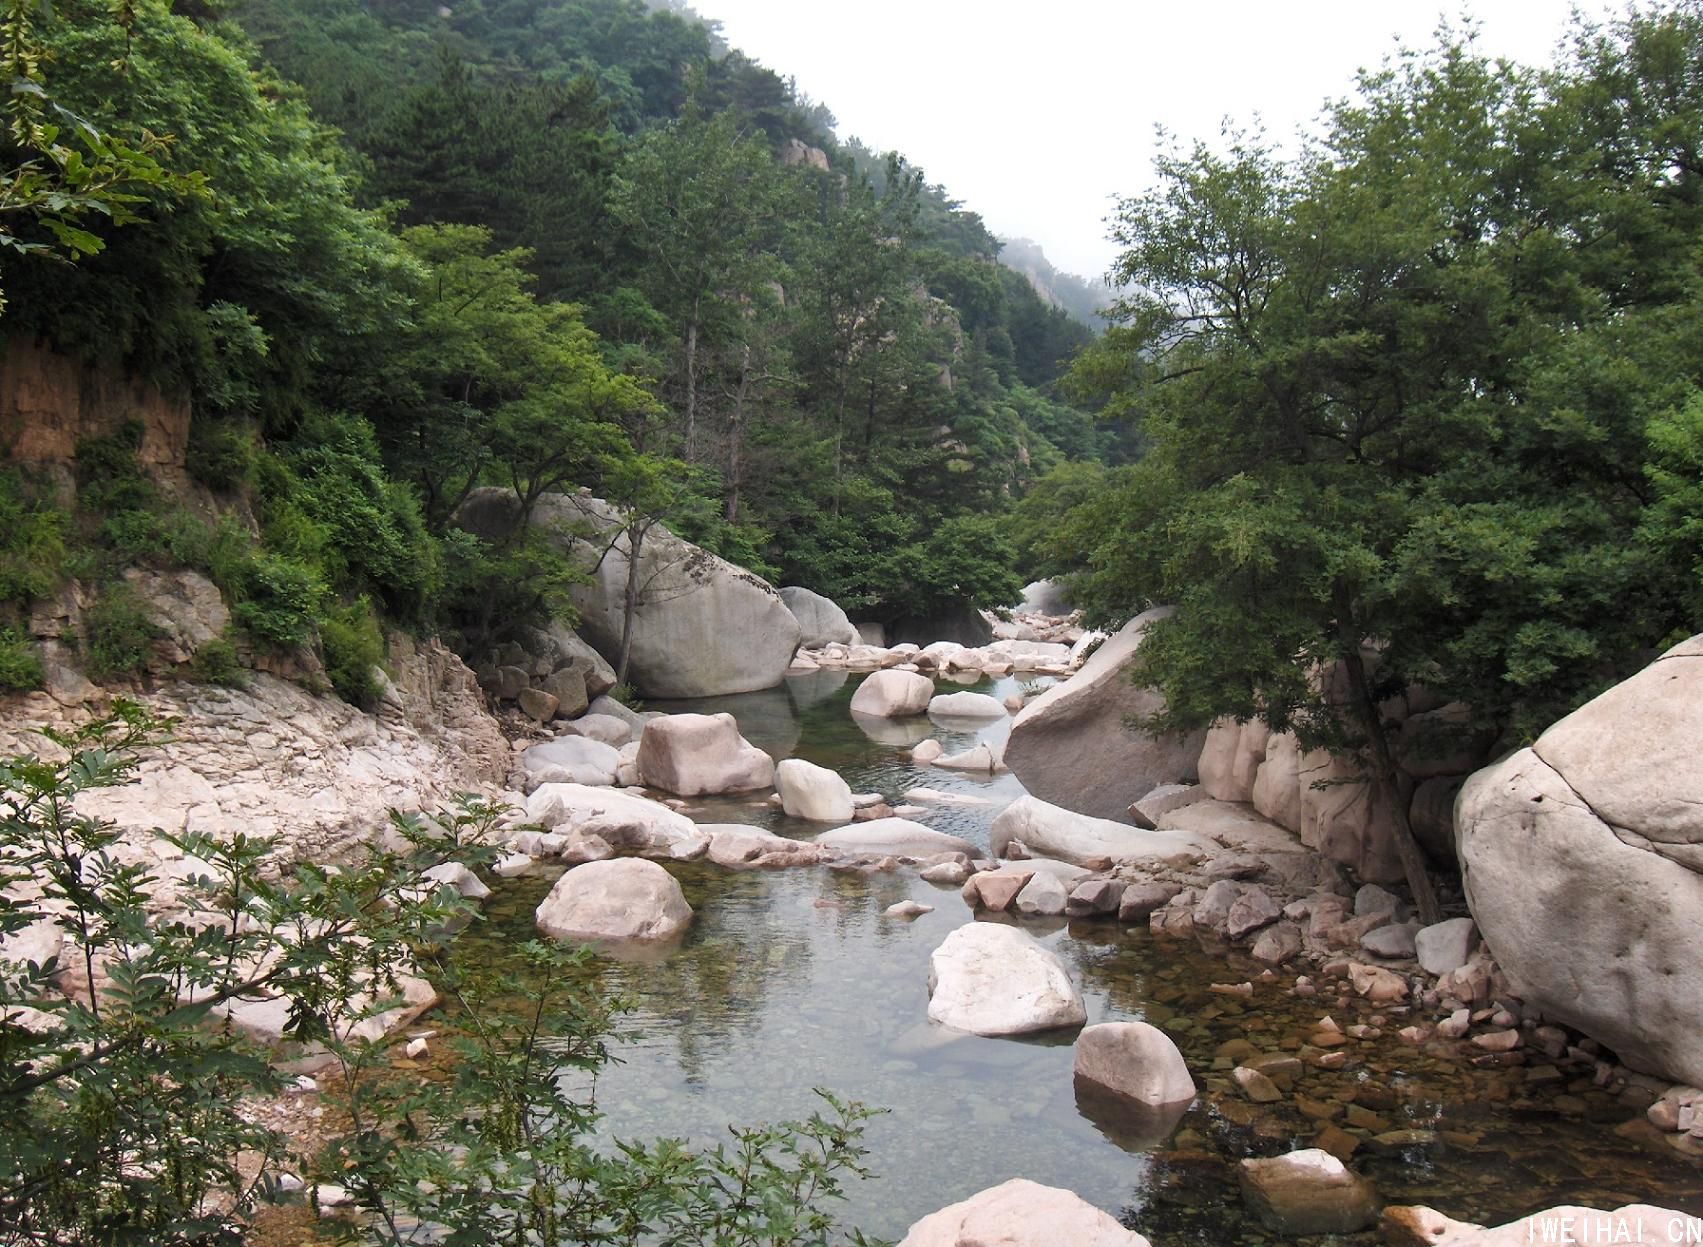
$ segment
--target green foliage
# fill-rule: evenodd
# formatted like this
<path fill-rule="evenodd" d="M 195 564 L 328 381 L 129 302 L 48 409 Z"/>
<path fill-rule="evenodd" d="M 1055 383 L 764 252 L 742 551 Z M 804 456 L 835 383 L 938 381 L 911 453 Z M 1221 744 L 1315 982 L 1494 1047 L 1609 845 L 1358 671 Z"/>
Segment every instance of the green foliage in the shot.
<path fill-rule="evenodd" d="M 0 470 L 0 610 L 16 611 L 27 607 L 32 600 L 47 597 L 56 588 L 66 554 L 64 538 L 69 517 L 28 487 L 17 472 Z"/>
<path fill-rule="evenodd" d="M 0 626 L 0 691 L 7 692 L 29 691 L 41 687 L 45 678 L 44 667 L 28 636 L 15 626 Z"/>
<path fill-rule="evenodd" d="M 1693 395 L 1683 407 L 1653 416 L 1648 431 L 1651 450 L 1650 460 L 1645 469 L 1656 495 L 1644 518 L 1642 533 L 1670 565 L 1677 565 L 1690 574 L 1689 616 L 1692 621 L 1703 620 L 1703 393 Z"/>
<path fill-rule="evenodd" d="M 294 649 L 309 642 L 328 590 L 316 569 L 286 556 L 264 553 L 251 560 L 245 568 L 233 615 L 238 624 L 259 643 L 277 650 Z"/>
<path fill-rule="evenodd" d="M 193 480 L 221 494 L 236 492 L 247 484 L 255 461 L 255 448 L 251 429 L 238 422 L 202 419 L 192 422 L 186 456 L 186 467 Z"/>
<path fill-rule="evenodd" d="M 362 598 L 351 604 L 326 608 L 317 619 L 318 632 L 326 674 L 335 692 L 351 704 L 372 709 L 382 688 L 373 671 L 385 657 L 385 644 L 382 630 L 369 602 Z"/>
<path fill-rule="evenodd" d="M 190 677 L 199 682 L 234 688 L 246 688 L 247 680 L 236 646 L 229 636 L 222 635 L 203 642 L 192 655 L 189 665 Z"/>
<path fill-rule="evenodd" d="M 29 898 L 0 910 L 0 938 L 47 919 L 66 929 L 64 951 L 43 965 L 0 958 L 0 1012 L 39 1009 L 45 1027 L 0 1027 L 0 1220 L 27 1241 L 234 1243 L 284 1161 L 288 1140 L 247 1119 L 246 1099 L 279 1092 L 289 1043 L 322 1044 L 334 1062 L 319 1080 L 339 1109 L 310 1179 L 340 1182 L 354 1193 L 369 1221 L 345 1228 L 350 1237 L 393 1242 L 392 1228 L 405 1223 L 442 1242 L 527 1241 L 550 1247 L 586 1242 L 806 1247 L 827 1242 L 833 1227 L 828 1207 L 848 1175 L 862 1175 L 859 1133 L 868 1110 L 825 1096 L 826 1109 L 803 1122 L 733 1131 L 732 1144 L 697 1150 L 672 1139 L 597 1152 L 585 1139 L 599 1115 L 563 1093 L 563 1072 L 600 1066 L 613 1008 L 595 994 L 588 952 L 531 941 L 505 965 L 465 964 L 454 956 L 451 934 L 476 916 L 475 905 L 427 873 L 442 865 L 487 866 L 498 808 L 470 800 L 430 817 L 393 815 L 395 851 L 372 847 L 334 870 L 303 862 L 278 872 L 274 839 L 163 835 L 161 848 L 205 866 L 175 889 L 177 914 L 156 912 L 165 894 L 146 866 L 121 864 L 117 829 L 75 811 L 79 794 L 123 784 L 163 725 L 121 700 L 112 716 L 68 733 L 46 733 L 60 760 L 14 756 L 0 764 L 0 888 L 30 882 Z M 404 977 L 425 973 L 457 1007 L 454 1068 L 444 1080 L 395 1075 L 388 1040 L 362 1038 L 355 1028 L 396 1004 Z M 287 1012 L 286 1050 L 272 1054 L 223 1020 L 254 998 L 275 998 Z M 86 983 L 62 997 L 52 979 L 77 965 Z"/>
<path fill-rule="evenodd" d="M 88 673 L 98 681 L 138 676 L 146 670 L 153 641 L 161 635 L 160 630 L 147 613 L 136 594 L 126 585 L 120 582 L 106 586 L 100 597 L 86 613 L 84 623 L 87 635 L 84 657 Z"/>

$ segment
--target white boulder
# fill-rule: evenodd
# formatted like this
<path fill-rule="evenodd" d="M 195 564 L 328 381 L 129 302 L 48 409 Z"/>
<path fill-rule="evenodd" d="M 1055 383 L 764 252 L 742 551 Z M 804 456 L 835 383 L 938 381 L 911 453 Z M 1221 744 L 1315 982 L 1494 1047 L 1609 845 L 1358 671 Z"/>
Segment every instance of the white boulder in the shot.
<path fill-rule="evenodd" d="M 932 719 L 1003 719 L 1008 712 L 999 700 L 986 694 L 961 691 L 932 697 L 927 706 L 927 712 Z"/>
<path fill-rule="evenodd" d="M 780 597 L 797 621 L 800 629 L 800 644 L 814 650 L 830 644 L 856 645 L 859 641 L 859 634 L 843 610 L 829 598 L 802 587 L 789 586 L 778 589 Z"/>
<path fill-rule="evenodd" d="M 1189 831 L 1148 831 L 1126 824 L 1085 816 L 1027 795 L 1011 803 L 994 819 L 990 833 L 990 850 L 1000 856 L 1013 841 L 1019 841 L 1032 852 L 1069 861 L 1103 858 L 1125 861 L 1151 861 L 1186 853 L 1206 854 L 1216 851 L 1217 845 Z"/>
<path fill-rule="evenodd" d="M 973 921 L 952 931 L 931 956 L 928 1017 L 942 1025 L 984 1036 L 1015 1035 L 1079 1025 L 1087 1018 L 1084 1003 L 1066 968 L 1057 956 L 1017 928 Z"/>
<path fill-rule="evenodd" d="M 1153 1109 L 1190 1104 L 1196 1095 L 1196 1087 L 1184 1059 L 1176 1045 L 1163 1030 L 1143 1022 L 1115 1022 L 1086 1027 L 1076 1040 L 1073 1072 L 1075 1080 Z"/>
<path fill-rule="evenodd" d="M 689 818 L 659 803 L 624 791 L 573 784 L 549 783 L 541 786 L 527 798 L 525 808 L 527 820 L 566 835 L 575 832 L 597 837 L 613 846 L 641 852 L 664 851 L 695 836 L 695 826 Z"/>
<path fill-rule="evenodd" d="M 905 717 L 924 713 L 934 695 L 933 681 L 918 673 L 883 669 L 867 677 L 858 688 L 849 706 L 853 713 L 880 718 Z"/>
<path fill-rule="evenodd" d="M 641 734 L 636 764 L 642 783 L 683 797 L 741 792 L 770 788 L 774 782 L 774 764 L 768 755 L 744 739 L 732 714 L 724 713 L 712 715 L 686 714 L 667 715 L 647 721 Z"/>
<path fill-rule="evenodd" d="M 677 881 L 662 867 L 651 861 L 630 858 L 587 863 L 567 871 L 535 910 L 536 925 L 544 933 L 558 939 L 610 943 L 667 939 L 685 930 L 693 915 Z"/>
<path fill-rule="evenodd" d="M 903 818 L 892 817 L 855 823 L 826 832 L 816 838 L 816 843 L 850 854 L 864 853 L 901 855 L 922 857 L 942 853 L 963 853 L 973 857 L 980 855 L 980 850 L 968 841 Z"/>
<path fill-rule="evenodd" d="M 913 1224 L 898 1247 L 1077 1247 L 1148 1247 L 1148 1240 L 1073 1193 L 1020 1178 L 1013 1179 L 937 1211 Z"/>
<path fill-rule="evenodd" d="M 560 782 L 597 786 L 614 785 L 621 760 L 618 750 L 610 745 L 587 736 L 565 735 L 528 748 L 521 756 L 522 766 L 530 783 Z"/>
<path fill-rule="evenodd" d="M 816 821 L 846 823 L 851 820 L 855 807 L 849 785 L 838 773 L 799 758 L 788 758 L 776 766 L 776 781 L 784 810 L 789 816 Z"/>

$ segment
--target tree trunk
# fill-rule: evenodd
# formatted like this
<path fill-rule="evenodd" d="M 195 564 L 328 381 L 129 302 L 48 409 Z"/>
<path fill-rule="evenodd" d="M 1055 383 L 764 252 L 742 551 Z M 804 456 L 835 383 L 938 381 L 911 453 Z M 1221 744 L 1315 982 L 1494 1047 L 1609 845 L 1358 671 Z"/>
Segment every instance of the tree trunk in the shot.
<path fill-rule="evenodd" d="M 1426 926 L 1440 921 L 1442 917 L 1434 886 L 1420 848 L 1412 832 L 1407 803 L 1402 798 L 1402 785 L 1360 650 L 1361 639 L 1352 623 L 1346 591 L 1339 588 L 1336 594 L 1339 637 L 1342 644 L 1344 668 L 1349 681 L 1353 713 L 1367 739 L 1372 789 L 1370 807 L 1375 809 L 1380 799 L 1391 812 L 1396 850 L 1420 920 Z"/>
<path fill-rule="evenodd" d="M 695 317 L 688 325 L 687 331 L 685 365 L 685 423 L 684 458 L 687 463 L 694 462 L 697 409 L 696 362 L 698 335 L 698 325 Z"/>
<path fill-rule="evenodd" d="M 623 599 L 623 623 L 615 674 L 618 686 L 627 684 L 630 653 L 641 589 L 641 559 L 642 545 L 647 525 L 635 522 L 628 525 L 628 567 Z"/>
<path fill-rule="evenodd" d="M 747 342 L 742 349 L 740 378 L 729 420 L 729 439 L 724 517 L 729 524 L 737 524 L 740 502 L 742 463 L 742 438 L 750 375 L 750 346 Z"/>

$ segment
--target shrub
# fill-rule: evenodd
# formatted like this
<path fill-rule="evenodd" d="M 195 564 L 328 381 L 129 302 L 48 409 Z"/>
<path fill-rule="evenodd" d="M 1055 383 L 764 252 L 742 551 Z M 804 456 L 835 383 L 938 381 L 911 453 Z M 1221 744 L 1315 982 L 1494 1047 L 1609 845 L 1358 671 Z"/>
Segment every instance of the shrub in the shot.
<path fill-rule="evenodd" d="M 66 554 L 64 536 L 69 516 L 35 495 L 14 471 L 0 471 L 0 607 L 26 607 L 31 601 L 50 595 L 61 577 Z"/>
<path fill-rule="evenodd" d="M 80 438 L 75 447 L 76 474 L 80 505 L 95 511 L 110 512 L 148 509 L 156 503 L 158 493 L 141 471 L 135 456 L 143 441 L 144 425 L 131 419 L 110 434 Z"/>
<path fill-rule="evenodd" d="M 248 679 L 239 659 L 236 647 L 228 636 L 220 636 L 205 642 L 197 648 L 189 664 L 190 677 L 199 682 L 235 688 L 245 687 Z"/>
<path fill-rule="evenodd" d="M 306 644 L 312 638 L 314 621 L 326 592 L 325 585 L 313 569 L 292 559 L 272 554 L 261 554 L 249 564 L 244 575 L 240 599 L 232 611 L 239 624 L 259 643 L 279 650 L 290 649 Z"/>
<path fill-rule="evenodd" d="M 232 493 L 247 484 L 254 465 L 255 451 L 252 433 L 244 423 L 228 420 L 220 420 L 203 417 L 192 422 L 186 457 L 186 467 L 193 480 L 217 492 Z"/>
<path fill-rule="evenodd" d="M 385 646 L 382 631 L 367 599 L 363 598 L 348 606 L 331 606 L 317 621 L 325 670 L 332 687 L 346 702 L 369 709 L 375 704 L 381 690 L 373 671 L 385 655 Z"/>
<path fill-rule="evenodd" d="M 86 619 L 87 642 L 85 660 L 90 675 L 98 681 L 140 675 L 146 668 L 152 643 L 162 633 L 149 617 L 134 592 L 126 585 L 119 583 L 108 587 L 88 613 Z"/>
<path fill-rule="evenodd" d="M 0 691 L 15 692 L 40 688 L 46 676 L 42 662 L 27 637 L 18 628 L 0 626 Z"/>

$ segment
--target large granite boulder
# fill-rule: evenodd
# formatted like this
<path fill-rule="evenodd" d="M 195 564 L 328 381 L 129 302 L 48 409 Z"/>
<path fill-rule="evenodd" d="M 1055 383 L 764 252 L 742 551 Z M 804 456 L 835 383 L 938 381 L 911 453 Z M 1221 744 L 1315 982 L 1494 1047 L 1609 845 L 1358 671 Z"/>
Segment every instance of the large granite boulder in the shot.
<path fill-rule="evenodd" d="M 856 645 L 860 640 L 858 632 L 844 611 L 829 598 L 802 587 L 788 586 L 778 590 L 783 601 L 796 618 L 800 628 L 800 644 L 806 647 L 819 648 L 831 644 Z"/>
<path fill-rule="evenodd" d="M 952 931 L 930 957 L 928 1018 L 944 1025 L 983 1036 L 1015 1035 L 1080 1025 L 1087 1018 L 1084 1003 L 1067 969 L 1056 955 L 1016 927 L 974 921 Z"/>
<path fill-rule="evenodd" d="M 853 696 L 849 707 L 854 714 L 877 718 L 896 718 L 923 714 L 934 696 L 934 683 L 918 673 L 895 670 L 880 670 L 866 677 Z"/>
<path fill-rule="evenodd" d="M 617 943 L 666 939 L 683 932 L 694 916 L 677 881 L 655 862 L 629 858 L 586 863 L 567 871 L 535 910 L 535 922 L 540 931 L 557 939 L 602 943 Z"/>
<path fill-rule="evenodd" d="M 799 624 L 777 591 L 763 579 L 692 544 L 657 523 L 644 535 L 639 554 L 638 593 L 627 678 L 646 697 L 694 698 L 768 688 L 780 684 L 800 642 Z M 569 595 L 580 616 L 579 632 L 609 661 L 617 660 L 624 623 L 630 548 L 621 513 L 608 502 L 585 494 L 546 494 L 534 505 L 533 526 L 552 535 L 593 574 L 589 583 L 574 586 Z M 491 488 L 477 490 L 457 512 L 457 523 L 481 536 L 501 536 L 512 526 L 518 504 L 512 492 Z"/>
<path fill-rule="evenodd" d="M 1703 994 L 1703 790 L 1703 635 L 1670 650 L 1650 666 L 1553 725 L 1533 745 L 1474 775 L 1460 793 L 1456 814 L 1457 845 L 1469 907 L 1486 943 L 1520 995 L 1548 1018 L 1571 1025 L 1606 1044 L 1632 1067 L 1703 1085 L 1703 1029 L 1696 1025 L 1696 1006 Z"/>
<path fill-rule="evenodd" d="M 890 817 L 855 823 L 826 832 L 816 838 L 816 843 L 850 854 L 889 854 L 921 857 L 944 853 L 963 853 L 974 858 L 980 851 L 969 841 L 904 818 Z"/>
<path fill-rule="evenodd" d="M 617 749 L 606 743 L 583 736 L 566 735 L 530 747 L 522 753 L 521 760 L 528 786 L 534 788 L 545 783 L 556 782 L 608 787 L 615 782 L 621 759 Z"/>
<path fill-rule="evenodd" d="M 1002 856 L 1013 841 L 1021 842 L 1030 852 L 1075 863 L 1106 857 L 1121 861 L 1154 861 L 1186 853 L 1211 854 L 1218 845 L 1193 832 L 1180 830 L 1162 831 L 1144 830 L 1125 823 L 1089 817 L 1027 795 L 1016 799 L 995 817 L 990 832 L 990 852 Z"/>
<path fill-rule="evenodd" d="M 524 808 L 527 820 L 562 834 L 579 833 L 598 836 L 611 846 L 638 852 L 667 852 L 675 846 L 692 840 L 699 834 L 692 820 L 660 803 L 624 791 L 567 783 L 544 783 L 528 796 Z"/>
<path fill-rule="evenodd" d="M 849 785 L 837 772 L 797 758 L 789 758 L 780 762 L 776 768 L 777 785 L 785 813 L 792 817 L 844 824 L 852 819 L 855 807 Z"/>
<path fill-rule="evenodd" d="M 1061 1247 L 1149 1247 L 1146 1239 L 1073 1193 L 1020 1178 L 1013 1179 L 937 1211 L 913 1224 L 898 1247 Z"/>
<path fill-rule="evenodd" d="M 642 783 L 682 796 L 712 795 L 767 789 L 774 783 L 774 763 L 768 754 L 744 740 L 731 713 L 712 714 L 670 714 L 647 721 L 640 737 L 636 763 Z"/>
<path fill-rule="evenodd" d="M 1127 820 L 1129 806 L 1158 785 L 1193 781 L 1205 734 L 1157 737 L 1128 728 L 1126 719 L 1155 714 L 1165 705 L 1159 693 L 1134 683 L 1132 676 L 1147 628 L 1170 612 L 1161 608 L 1138 616 L 1098 648 L 1071 678 L 1051 688 L 1025 706 L 1013 721 L 1005 762 L 1032 794 L 1045 800 L 1094 817 Z"/>

